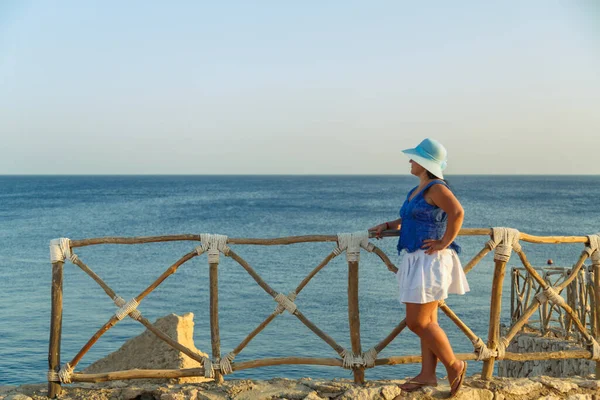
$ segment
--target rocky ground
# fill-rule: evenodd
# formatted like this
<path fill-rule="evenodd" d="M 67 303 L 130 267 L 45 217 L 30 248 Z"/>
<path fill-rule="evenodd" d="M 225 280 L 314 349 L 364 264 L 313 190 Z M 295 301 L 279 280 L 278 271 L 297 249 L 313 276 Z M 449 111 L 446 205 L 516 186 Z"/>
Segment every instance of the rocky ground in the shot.
<path fill-rule="evenodd" d="M 119 400 L 225 400 L 302 399 L 311 400 L 326 399 L 347 400 L 354 399 L 363 400 L 420 399 L 445 399 L 450 391 L 446 381 L 440 381 L 440 386 L 433 388 L 425 388 L 413 393 L 402 393 L 398 386 L 404 380 L 374 381 L 367 382 L 364 386 L 355 385 L 349 380 L 315 380 L 307 378 L 301 380 L 275 379 L 264 381 L 240 380 L 231 379 L 220 385 L 211 382 L 175 384 L 158 384 L 130 381 L 118 381 L 102 384 L 77 384 L 65 385 L 61 399 Z M 456 399 L 512 400 L 543 399 L 600 400 L 600 381 L 589 378 L 578 378 L 560 379 L 542 376 L 529 379 L 495 378 L 490 381 L 482 381 L 475 375 L 466 379 L 465 385 Z M 0 386 L 0 400 L 34 400 L 47 398 L 47 383 L 17 386 Z"/>
<path fill-rule="evenodd" d="M 425 388 L 413 393 L 403 393 L 398 386 L 405 380 L 368 381 L 364 386 L 354 385 L 351 380 L 275 379 L 266 381 L 238 380 L 229 377 L 221 386 L 202 377 L 181 379 L 175 384 L 145 380 L 116 381 L 99 384 L 66 384 L 60 399 L 121 400 L 224 400 L 302 399 L 311 400 L 325 399 L 346 400 L 354 399 L 363 400 L 420 399 L 439 399 L 448 397 L 450 387 L 444 379 L 437 388 Z M 600 400 L 600 380 L 594 380 L 592 375 L 582 378 L 556 378 L 545 376 L 530 378 L 495 378 L 489 381 L 480 380 L 478 374 L 467 378 L 464 387 L 455 399 L 516 400 L 543 399 Z M 142 334 L 127 341 L 120 349 L 91 365 L 81 372 L 92 373 L 138 369 L 175 369 L 200 367 L 199 363 L 167 345 L 147 330 Z M 181 316 L 172 314 L 158 319 L 154 324 L 156 328 L 201 356 L 207 356 L 196 348 L 193 341 L 193 313 L 187 313 Z M 16 386 L 0 386 L 0 400 L 35 400 L 47 398 L 47 383 Z"/>

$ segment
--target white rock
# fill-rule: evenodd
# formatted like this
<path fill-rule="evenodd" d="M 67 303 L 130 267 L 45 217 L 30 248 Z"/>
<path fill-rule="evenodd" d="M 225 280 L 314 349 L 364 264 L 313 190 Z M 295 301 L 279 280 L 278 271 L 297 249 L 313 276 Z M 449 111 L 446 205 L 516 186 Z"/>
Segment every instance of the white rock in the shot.
<path fill-rule="evenodd" d="M 186 400 L 190 397 L 185 396 L 183 393 L 165 393 L 160 395 L 160 400 Z"/>
<path fill-rule="evenodd" d="M 277 398 L 285 398 L 302 399 L 314 390 L 293 380 L 282 379 L 278 379 L 267 382 L 256 381 L 253 386 L 249 386 L 249 390 L 245 390 L 232 397 L 237 400 L 253 400 Z"/>
<path fill-rule="evenodd" d="M 82 372 L 93 373 L 128 370 L 133 369 L 166 369 L 199 368 L 200 364 L 186 355 L 173 348 L 147 329 L 144 333 L 127 341 L 121 348 L 102 359 L 93 363 Z M 187 313 L 181 316 L 171 314 L 158 319 L 153 325 L 168 336 L 201 356 L 206 357 L 206 353 L 200 352 L 195 346 L 193 341 L 194 313 Z M 177 379 L 179 383 L 190 382 L 205 382 L 209 380 L 203 377 L 188 377 Z"/>
<path fill-rule="evenodd" d="M 223 393 L 207 392 L 198 392 L 197 396 L 195 397 L 189 397 L 193 400 L 228 400 L 231 398 L 230 397 Z"/>
<path fill-rule="evenodd" d="M 124 389 L 121 391 L 120 398 L 125 400 L 134 399 L 144 394 L 152 394 L 152 390 L 150 390 L 144 387 L 138 386 L 133 386 Z"/>
<path fill-rule="evenodd" d="M 578 380 L 576 381 L 578 385 L 578 386 L 583 388 L 600 390 L 600 380 Z"/>
<path fill-rule="evenodd" d="M 382 399 L 379 388 L 365 388 L 355 387 L 346 391 L 342 396 L 337 399 L 341 400 L 371 400 Z"/>
<path fill-rule="evenodd" d="M 321 381 L 323 380 L 315 381 L 309 381 L 302 379 L 300 383 L 322 394 L 341 394 L 353 386 L 350 382 L 331 381 Z M 332 397 L 331 395 L 327 397 Z"/>
<path fill-rule="evenodd" d="M 386 400 L 391 400 L 395 398 L 396 396 L 400 395 L 402 391 L 401 390 L 397 385 L 386 385 L 381 388 L 381 396 Z"/>
<path fill-rule="evenodd" d="M 543 387 L 541 383 L 537 382 L 530 381 L 529 379 L 516 379 L 509 381 L 501 388 L 505 391 L 513 395 L 525 395 L 539 390 Z"/>
<path fill-rule="evenodd" d="M 544 385 L 557 390 L 562 393 L 566 393 L 570 391 L 578 388 L 578 385 L 569 381 L 565 379 L 561 379 L 544 376 L 536 377 L 531 379 L 535 381 L 540 382 Z"/>
<path fill-rule="evenodd" d="M 593 399 L 592 395 L 588 394 L 575 394 L 573 395 L 569 395 L 571 396 L 567 397 L 567 400 L 591 400 Z"/>
<path fill-rule="evenodd" d="M 5 397 L 4 400 L 33 400 L 32 398 L 23 394 L 18 393 L 16 394 L 11 394 Z"/>
<path fill-rule="evenodd" d="M 303 399 L 306 400 L 323 400 L 323 398 L 319 396 L 317 392 L 316 391 L 312 391 Z"/>
<path fill-rule="evenodd" d="M 457 393 L 455 399 L 460 400 L 490 400 L 494 399 L 494 394 L 490 390 L 484 389 L 480 389 L 464 387 Z"/>
<path fill-rule="evenodd" d="M 434 393 L 434 389 L 431 387 L 425 386 L 426 387 L 422 387 L 420 390 L 422 393 L 428 396 L 430 396 Z"/>

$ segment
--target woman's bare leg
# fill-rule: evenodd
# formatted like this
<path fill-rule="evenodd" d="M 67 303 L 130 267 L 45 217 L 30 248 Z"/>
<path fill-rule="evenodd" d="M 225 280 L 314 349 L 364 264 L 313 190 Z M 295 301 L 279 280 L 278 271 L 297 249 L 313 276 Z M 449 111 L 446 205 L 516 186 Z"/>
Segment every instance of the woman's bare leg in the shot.
<path fill-rule="evenodd" d="M 422 361 L 421 366 L 421 370 L 418 375 L 411 379 L 411 381 L 432 385 L 437 384 L 436 370 L 438 359 L 435 354 L 423 340 L 420 340 Z M 412 384 L 408 382 L 400 386 L 404 390 L 409 390 L 421 387 L 424 385 Z M 430 318 L 431 323 L 437 324 L 438 320 L 437 318 L 438 308 L 436 307 L 432 312 Z"/>
<path fill-rule="evenodd" d="M 436 370 L 438 359 L 434 352 L 430 348 L 427 343 L 421 340 L 421 345 L 422 365 L 421 372 L 418 376 L 424 378 L 424 382 L 436 382 Z M 430 323 L 438 325 L 437 313 L 438 315 L 438 309 L 437 307 L 433 309 L 430 318 Z"/>
<path fill-rule="evenodd" d="M 447 370 L 449 382 L 453 382 L 455 378 L 459 375 L 464 366 L 463 362 L 454 362 L 456 358 L 447 337 L 445 333 L 437 323 L 432 322 L 431 317 L 433 311 L 437 310 L 438 301 L 423 304 L 409 303 L 406 304 L 406 320 L 408 328 L 420 337 L 422 343 L 426 343 L 431 352 L 443 363 Z"/>

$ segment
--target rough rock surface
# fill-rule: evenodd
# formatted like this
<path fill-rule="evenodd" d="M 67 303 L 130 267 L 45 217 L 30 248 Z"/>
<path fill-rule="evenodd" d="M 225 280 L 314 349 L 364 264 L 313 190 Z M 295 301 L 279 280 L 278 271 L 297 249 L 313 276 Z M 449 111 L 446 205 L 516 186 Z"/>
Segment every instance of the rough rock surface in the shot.
<path fill-rule="evenodd" d="M 113 400 L 251 400 L 293 399 L 298 400 L 341 399 L 388 400 L 396 399 L 418 400 L 446 398 L 449 392 L 448 383 L 442 380 L 437 388 L 427 388 L 411 393 L 402 393 L 398 386 L 405 380 L 368 381 L 364 386 L 355 385 L 349 380 L 313 380 L 308 377 L 299 380 L 277 379 L 266 381 L 238 380 L 233 379 L 227 380 L 221 385 L 211 382 L 188 384 L 164 385 L 131 381 L 125 386 L 112 381 L 109 386 L 99 387 L 93 384 L 79 384 L 65 385 L 60 399 Z M 455 399 L 460 400 L 516 400 L 545 399 L 600 400 L 600 391 L 597 380 L 586 378 L 561 379 L 549 377 L 538 377 L 534 380 L 526 379 L 494 378 L 488 382 L 480 380 L 478 374 L 466 379 L 465 385 Z M 0 400 L 37 400 L 46 399 L 47 391 L 47 384 L 0 387 Z"/>
<path fill-rule="evenodd" d="M 82 371 L 86 373 L 93 373 L 128 370 L 133 369 L 167 369 L 196 368 L 202 365 L 186 355 L 173 348 L 147 329 L 144 333 L 129 340 L 119 349 L 101 360 L 95 362 Z M 202 356 L 208 356 L 195 347 L 193 337 L 194 317 L 193 313 L 187 313 L 181 316 L 171 314 L 158 319 L 153 325 L 176 341 Z M 178 378 L 177 383 L 195 383 L 208 381 L 202 377 L 192 377 L 190 378 Z"/>
<path fill-rule="evenodd" d="M 180 378 L 175 385 L 172 381 L 148 380 L 112 381 L 99 384 L 89 383 L 79 383 L 64 385 L 60 399 L 111 400 L 269 400 L 277 399 L 318 400 L 343 400 L 442 399 L 448 396 L 450 388 L 446 381 L 440 380 L 437 388 L 427 387 L 412 393 L 403 393 L 398 386 L 405 380 L 368 381 L 365 385 L 360 386 L 347 379 L 317 380 L 306 378 L 295 380 L 279 378 L 266 381 L 240 380 L 235 378 L 235 373 L 220 385 L 204 378 Z M 497 378 L 487 381 L 480 380 L 479 374 L 466 378 L 464 387 L 454 399 L 461 400 L 514 400 L 545 399 L 600 400 L 600 380 L 595 380 L 593 375 L 584 374 L 584 377 L 558 378 L 547 376 L 536 376 L 530 379 Z M 93 373 L 133 369 L 171 369 L 200 367 L 199 363 L 173 349 L 147 330 L 141 335 L 128 341 L 118 350 L 88 367 L 84 372 Z M 181 316 L 172 314 L 157 320 L 154 325 L 175 340 L 203 356 L 193 343 L 193 313 L 188 313 Z M 0 400 L 39 400 L 47 398 L 47 383 L 16 386 L 0 386 Z"/>

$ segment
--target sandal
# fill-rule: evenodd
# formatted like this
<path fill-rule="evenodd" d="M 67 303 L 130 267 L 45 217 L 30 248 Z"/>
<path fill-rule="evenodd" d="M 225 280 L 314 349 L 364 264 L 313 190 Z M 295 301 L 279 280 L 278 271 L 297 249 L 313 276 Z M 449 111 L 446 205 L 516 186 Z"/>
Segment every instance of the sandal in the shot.
<path fill-rule="evenodd" d="M 430 383 L 420 382 L 413 379 L 415 378 L 411 378 L 399 386 L 402 391 L 408 393 L 416 391 L 424 387 L 437 387 L 437 382 L 435 383 Z M 403 385 L 414 385 L 414 387 L 409 389 L 403 389 L 401 386 Z"/>
<path fill-rule="evenodd" d="M 466 375 L 467 367 L 468 366 L 466 361 L 462 361 L 463 363 L 463 367 L 461 371 L 458 376 L 454 379 L 450 385 L 450 394 L 448 398 L 452 398 L 456 396 L 462 386 L 464 382 L 464 379 Z M 451 366 L 457 361 L 459 360 L 455 359 L 450 365 Z"/>

